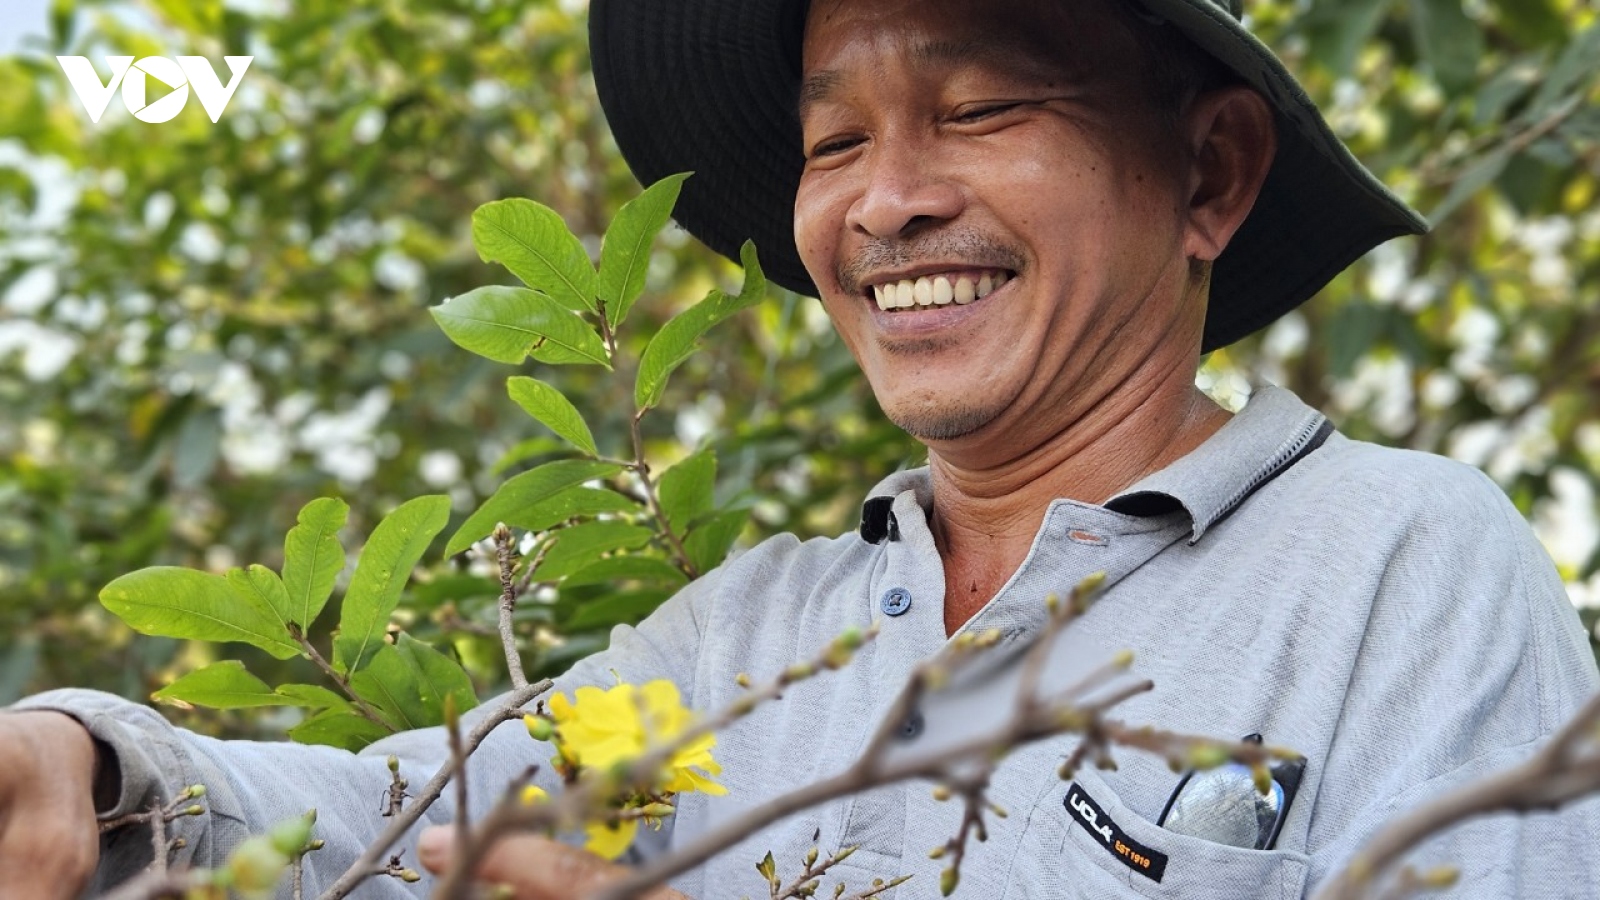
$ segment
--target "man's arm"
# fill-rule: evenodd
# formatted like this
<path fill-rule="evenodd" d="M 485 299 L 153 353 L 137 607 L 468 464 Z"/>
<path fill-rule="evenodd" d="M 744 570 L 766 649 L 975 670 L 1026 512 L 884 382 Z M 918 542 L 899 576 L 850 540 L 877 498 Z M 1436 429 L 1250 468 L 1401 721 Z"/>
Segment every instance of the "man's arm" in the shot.
<path fill-rule="evenodd" d="M 17 752 L 43 762 L 60 754 L 65 743 L 88 748 L 88 774 L 60 784 L 56 799 L 103 821 L 163 804 L 191 784 L 205 784 L 207 815 L 175 819 L 168 832 L 186 843 L 172 858 L 201 866 L 219 866 L 238 843 L 278 822 L 317 810 L 316 836 L 327 845 L 305 857 L 306 895 L 313 896 L 340 875 L 389 822 L 381 815 L 391 778 L 386 758 L 399 757 L 402 775 L 414 787 L 422 785 L 450 758 L 442 728 L 419 729 L 390 736 L 355 754 L 327 747 L 277 742 L 220 741 L 174 727 L 151 708 L 102 693 L 69 689 L 30 696 L 13 709 L 51 711 L 50 721 L 60 723 Z M 579 662 L 557 682 L 557 690 L 572 691 L 576 686 L 667 678 L 690 692 L 700 634 L 694 605 L 709 579 L 702 579 L 672 598 L 637 628 L 615 628 L 609 649 Z M 494 729 L 469 762 L 471 815 L 479 817 L 528 766 L 541 765 L 548 779 L 548 748 L 533 741 L 518 720 Z M 98 889 L 116 884 L 148 865 L 151 858 L 149 831 L 142 827 L 124 827 L 110 833 L 100 843 L 100 864 L 90 885 Z M 106 746 L 121 787 L 115 798 L 97 807 L 91 802 L 94 752 L 85 732 Z M 421 826 L 451 822 L 456 816 L 449 790 L 394 849 L 410 867 L 420 869 L 413 851 Z M 360 889 L 363 897 L 412 897 L 425 895 L 427 879 L 414 887 L 382 876 Z M 501 701 L 497 697 L 463 716 L 463 729 L 469 729 Z M 17 833 L 0 832 L 0 859 L 10 852 Z M 16 807 L 0 799 L 0 821 Z M 9 778 L 10 769 L 0 769 L 0 792 Z"/>

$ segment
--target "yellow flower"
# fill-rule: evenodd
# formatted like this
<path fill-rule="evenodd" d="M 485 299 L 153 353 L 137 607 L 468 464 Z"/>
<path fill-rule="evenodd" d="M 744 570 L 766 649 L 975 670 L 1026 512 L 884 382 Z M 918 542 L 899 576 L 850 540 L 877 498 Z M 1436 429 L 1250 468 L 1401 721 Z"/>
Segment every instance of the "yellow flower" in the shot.
<path fill-rule="evenodd" d="M 677 687 L 667 680 L 655 680 L 639 686 L 623 683 L 609 689 L 588 686 L 577 688 L 572 703 L 562 694 L 553 695 L 548 707 L 555 724 L 555 740 L 563 758 L 577 765 L 602 771 L 632 761 L 651 749 L 677 738 L 693 724 L 693 713 L 683 706 Z M 712 779 L 722 771 L 711 755 L 716 736 L 707 734 L 675 752 L 660 777 L 659 788 L 671 792 L 699 791 L 721 795 L 727 790 Z"/>
<path fill-rule="evenodd" d="M 547 799 L 548 795 L 546 791 L 537 785 L 529 784 L 523 787 L 519 795 L 519 799 L 522 804 L 526 806 L 530 806 Z"/>
<path fill-rule="evenodd" d="M 621 856 L 631 844 L 638 830 L 638 819 L 629 818 L 613 824 L 593 823 L 586 825 L 585 830 L 587 836 L 585 844 L 586 849 L 609 860 L 613 860 Z"/>

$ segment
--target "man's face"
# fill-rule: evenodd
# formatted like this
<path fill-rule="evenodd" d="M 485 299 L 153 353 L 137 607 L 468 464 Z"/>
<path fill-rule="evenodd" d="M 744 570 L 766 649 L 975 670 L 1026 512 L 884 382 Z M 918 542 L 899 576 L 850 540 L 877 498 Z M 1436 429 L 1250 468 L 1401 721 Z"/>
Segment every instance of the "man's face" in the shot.
<path fill-rule="evenodd" d="M 1193 364 L 1204 309 L 1183 300 L 1189 281 L 1184 246 L 1186 158 L 1144 87 L 1131 37 L 1099 4 L 1031 0 L 814 0 L 807 24 L 801 109 L 806 163 L 796 202 L 795 233 L 800 253 L 841 336 L 856 356 L 887 415 L 904 429 L 929 443 L 1004 433 L 1011 442 L 1055 433 L 1177 341 Z"/>

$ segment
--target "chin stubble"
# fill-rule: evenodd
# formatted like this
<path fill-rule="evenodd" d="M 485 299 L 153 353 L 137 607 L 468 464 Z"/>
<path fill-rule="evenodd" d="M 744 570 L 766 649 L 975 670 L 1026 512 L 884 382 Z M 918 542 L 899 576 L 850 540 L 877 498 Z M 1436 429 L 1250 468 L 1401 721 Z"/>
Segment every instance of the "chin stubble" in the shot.
<path fill-rule="evenodd" d="M 923 408 L 907 411 L 885 411 L 888 418 L 898 427 L 913 437 L 923 442 L 951 440 L 967 436 L 990 423 L 998 414 L 998 410 L 957 403 L 939 408 Z"/>

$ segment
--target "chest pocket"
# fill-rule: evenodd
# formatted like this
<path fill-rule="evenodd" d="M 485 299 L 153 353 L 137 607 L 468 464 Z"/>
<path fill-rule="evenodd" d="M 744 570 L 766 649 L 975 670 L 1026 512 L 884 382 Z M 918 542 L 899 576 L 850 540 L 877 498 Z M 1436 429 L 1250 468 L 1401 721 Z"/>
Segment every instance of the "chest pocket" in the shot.
<path fill-rule="evenodd" d="M 1119 898 L 1183 898 L 1187 900 L 1275 900 L 1302 897 L 1309 870 L 1307 855 L 1289 850 L 1256 851 L 1232 847 L 1170 832 L 1149 822 L 1125 807 L 1091 768 L 1078 773 L 1072 783 L 1052 778 L 1039 792 L 1010 871 L 1005 897 L 1009 900 L 1115 900 Z M 1076 810 L 1066 804 L 1070 791 Z M 1159 882 L 1143 873 L 1160 873 Z"/>

